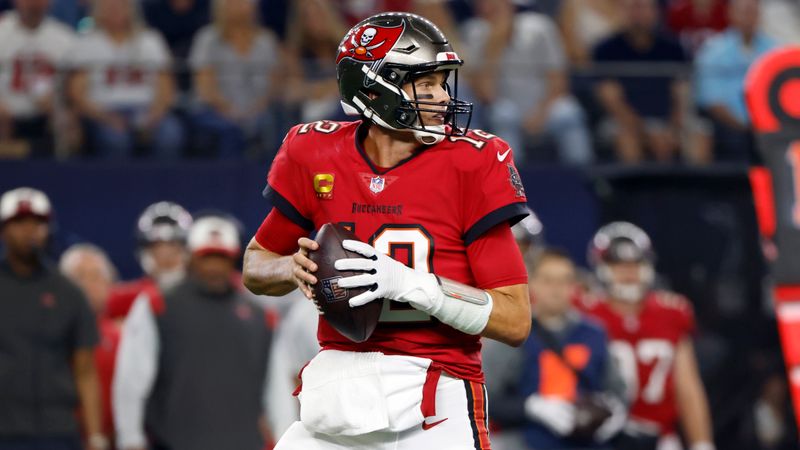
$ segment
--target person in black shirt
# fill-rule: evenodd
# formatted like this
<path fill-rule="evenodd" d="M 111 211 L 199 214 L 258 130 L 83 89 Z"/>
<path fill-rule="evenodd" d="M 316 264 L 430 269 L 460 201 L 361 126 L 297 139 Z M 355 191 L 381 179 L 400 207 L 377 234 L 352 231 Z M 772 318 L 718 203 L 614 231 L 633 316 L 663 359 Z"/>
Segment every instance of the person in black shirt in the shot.
<path fill-rule="evenodd" d="M 0 259 L 0 382 L 0 450 L 83 450 L 75 412 L 79 399 L 90 450 L 107 449 L 107 441 L 100 431 L 100 408 L 97 376 L 94 363 L 93 348 L 97 342 L 97 332 L 94 317 L 83 294 L 46 261 L 43 250 L 49 235 L 50 202 L 44 193 L 31 188 L 19 188 L 6 192 L 0 199 L 0 236 L 6 252 Z"/>
<path fill-rule="evenodd" d="M 123 327 L 112 390 L 117 446 L 119 450 L 139 450 L 149 448 L 161 450 L 260 450 L 264 446 L 262 401 L 271 333 L 264 312 L 243 293 L 235 268 L 241 251 L 238 231 L 232 221 L 220 216 L 206 216 L 195 221 L 189 231 L 187 246 L 192 255 L 186 279 L 165 293 L 162 301 L 151 298 L 145 293 L 137 298 Z"/>
<path fill-rule="evenodd" d="M 599 81 L 596 87 L 597 98 L 609 117 L 601 123 L 600 130 L 602 137 L 613 139 L 617 156 L 623 163 L 640 163 L 649 156 L 660 162 L 671 162 L 676 158 L 681 148 L 681 133 L 687 130 L 690 138 L 687 157 L 696 162 L 710 158 L 710 133 L 695 120 L 691 121 L 685 116 L 688 109 L 688 85 L 685 74 L 688 68 L 687 56 L 678 41 L 658 31 L 659 21 L 657 0 L 626 0 L 621 3 L 625 17 L 625 27 L 621 32 L 600 42 L 592 53 L 597 68 Z"/>

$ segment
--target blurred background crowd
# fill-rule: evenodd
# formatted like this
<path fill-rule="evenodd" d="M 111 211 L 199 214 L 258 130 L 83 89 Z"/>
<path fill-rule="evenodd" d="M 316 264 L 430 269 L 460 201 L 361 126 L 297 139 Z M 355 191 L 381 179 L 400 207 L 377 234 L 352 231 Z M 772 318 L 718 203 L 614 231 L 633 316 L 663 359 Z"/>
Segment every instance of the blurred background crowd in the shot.
<path fill-rule="evenodd" d="M 78 388 L 50 394 L 2 384 L 9 372 L 0 360 L 0 391 L 26 408 L 46 397 L 68 406 L 87 393 L 86 349 L 93 349 L 104 400 L 102 408 L 83 416 L 113 446 L 144 449 L 144 416 L 164 419 L 147 427 L 150 438 L 177 429 L 203 430 L 204 424 L 168 421 L 200 415 L 228 425 L 241 422 L 224 398 L 266 399 L 263 405 L 239 400 L 236 413 L 263 417 L 259 428 L 231 433 L 243 439 L 272 441 L 297 415 L 292 396 L 298 369 L 315 354 L 315 310 L 310 302 L 249 297 L 237 279 L 238 253 L 270 208 L 259 195 L 267 169 L 287 129 L 298 122 L 346 119 L 339 105 L 334 60 L 339 39 L 362 18 L 383 10 L 413 11 L 431 19 L 443 29 L 467 64 L 459 72 L 458 95 L 477 104 L 471 126 L 496 133 L 513 145 L 530 203 L 542 222 L 528 234 L 563 247 L 579 267 L 587 267 L 586 248 L 600 224 L 623 219 L 641 226 L 653 239 L 659 283 L 689 297 L 698 323 L 692 335 L 708 400 L 718 450 L 797 449 L 797 439 L 770 295 L 768 263 L 776 248 L 759 236 L 745 167 L 759 162 L 743 97 L 744 76 L 752 63 L 771 48 L 800 43 L 800 3 L 791 0 L 92 0 L 0 0 L 0 131 L 0 192 L 27 185 L 42 189 L 52 201 L 46 212 L 30 210 L 42 229 L 17 240 L 62 263 L 57 268 L 83 288 L 93 311 L 73 310 L 77 330 L 59 329 L 67 343 L 49 346 L 85 364 L 59 367 L 53 382 L 60 387 L 72 369 Z M 140 341 L 126 350 L 132 359 L 122 415 L 135 425 L 114 438 L 111 383 L 124 318 L 135 312 Z M 164 310 L 160 290 L 180 285 L 182 297 L 201 299 L 176 315 Z M 222 408 L 205 411 L 193 400 L 205 381 L 217 387 Z M 205 299 L 227 297 L 233 324 L 206 320 L 220 313 Z M 26 449 L 2 431 L 22 429 L 0 415 L 0 448 Z M 222 218 L 192 241 L 187 209 L 195 219 Z M 0 315 L 1 331 L 22 329 L 25 322 L 14 315 Z M 24 290 L 30 287 L 3 264 L 0 279 Z M 67 419 L 34 426 L 74 432 Z M 150 391 L 163 402 L 159 411 L 144 411 Z M 230 366 L 249 366 L 246 377 L 231 379 Z M 192 437 L 216 448 L 230 448 L 201 433 Z M 0 211 L 0 223 L 18 218 L 15 209 Z M 187 272 L 205 288 L 187 291 Z M 167 359 L 154 358 L 154 349 L 172 346 Z M 86 330 L 93 312 L 100 337 Z M 51 299 L 36 291 L 43 309 L 51 308 Z M 495 423 L 497 437 L 514 424 Z M 252 350 L 229 355 L 232 345 Z M 51 442 L 40 448 L 68 450 Z M 6 253 L 13 237 L 3 235 Z M 158 201 L 177 200 L 183 208 Z M 189 332 L 177 340 L 174 329 Z M 91 449 L 107 448 L 97 439 Z M 199 353 L 186 343 L 198 341 Z"/>
<path fill-rule="evenodd" d="M 800 42 L 800 6 L 792 0 L 189 0 L 3 0 L 0 33 L 0 156 L 13 158 L 110 159 L 246 158 L 269 161 L 287 128 L 298 122 L 345 118 L 339 106 L 333 59 L 341 36 L 362 17 L 384 10 L 414 11 L 430 18 L 444 30 L 466 62 L 459 79 L 459 96 L 478 104 L 472 125 L 502 136 L 513 145 L 520 164 L 543 162 L 580 165 L 609 162 L 632 164 L 648 161 L 701 165 L 722 162 L 746 163 L 754 159 L 748 116 L 741 93 L 745 71 L 756 58 L 776 46 Z"/>

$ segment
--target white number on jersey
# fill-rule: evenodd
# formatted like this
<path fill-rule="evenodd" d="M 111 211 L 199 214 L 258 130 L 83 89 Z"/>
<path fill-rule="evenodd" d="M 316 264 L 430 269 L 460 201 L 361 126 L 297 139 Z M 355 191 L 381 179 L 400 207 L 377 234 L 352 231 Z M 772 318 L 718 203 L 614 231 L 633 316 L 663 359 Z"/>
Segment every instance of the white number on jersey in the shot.
<path fill-rule="evenodd" d="M 662 339 L 645 339 L 638 342 L 635 347 L 626 341 L 614 340 L 610 345 L 610 351 L 617 363 L 626 385 L 628 398 L 634 400 L 638 394 L 642 401 L 649 404 L 656 404 L 662 401 L 665 395 L 666 381 L 673 365 L 674 359 L 674 347 L 670 341 Z M 638 363 L 653 367 L 647 380 L 639 380 Z M 640 386 L 645 383 L 641 391 Z"/>

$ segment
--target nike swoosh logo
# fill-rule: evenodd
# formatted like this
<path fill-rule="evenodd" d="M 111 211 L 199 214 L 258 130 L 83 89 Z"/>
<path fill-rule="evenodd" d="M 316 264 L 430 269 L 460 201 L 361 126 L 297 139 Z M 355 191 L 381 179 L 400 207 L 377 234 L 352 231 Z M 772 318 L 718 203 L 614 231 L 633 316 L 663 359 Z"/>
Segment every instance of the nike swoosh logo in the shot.
<path fill-rule="evenodd" d="M 449 418 L 445 418 L 445 419 L 430 423 L 423 422 L 422 425 L 422 429 L 427 431 L 428 430 L 442 423 L 448 419 Z"/>
<path fill-rule="evenodd" d="M 509 153 L 510 153 L 511 149 L 510 148 L 505 151 L 506 152 L 500 153 L 498 150 L 497 158 L 499 162 L 503 162 Z"/>

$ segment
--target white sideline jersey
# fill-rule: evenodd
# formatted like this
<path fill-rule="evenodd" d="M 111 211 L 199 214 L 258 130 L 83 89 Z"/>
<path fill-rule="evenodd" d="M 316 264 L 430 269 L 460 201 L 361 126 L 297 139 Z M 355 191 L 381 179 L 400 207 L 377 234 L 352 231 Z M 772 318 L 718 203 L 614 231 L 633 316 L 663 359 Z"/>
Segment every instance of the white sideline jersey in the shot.
<path fill-rule="evenodd" d="M 36 29 L 30 29 L 22 25 L 16 12 L 11 11 L 0 17 L 0 92 L 0 101 L 15 118 L 27 118 L 41 114 L 35 101 L 53 92 L 59 70 L 63 69 L 66 61 L 75 42 L 75 34 L 67 27 L 47 16 Z"/>
<path fill-rule="evenodd" d="M 160 35 L 154 31 L 145 29 L 137 32 L 126 42 L 121 44 L 113 41 L 101 30 L 96 30 L 80 37 L 70 60 L 72 68 L 88 71 L 88 93 L 91 100 L 102 107 L 110 109 L 127 108 L 139 108 L 149 106 L 156 96 L 157 78 L 159 73 L 170 68 L 170 57 L 165 43 Z"/>

